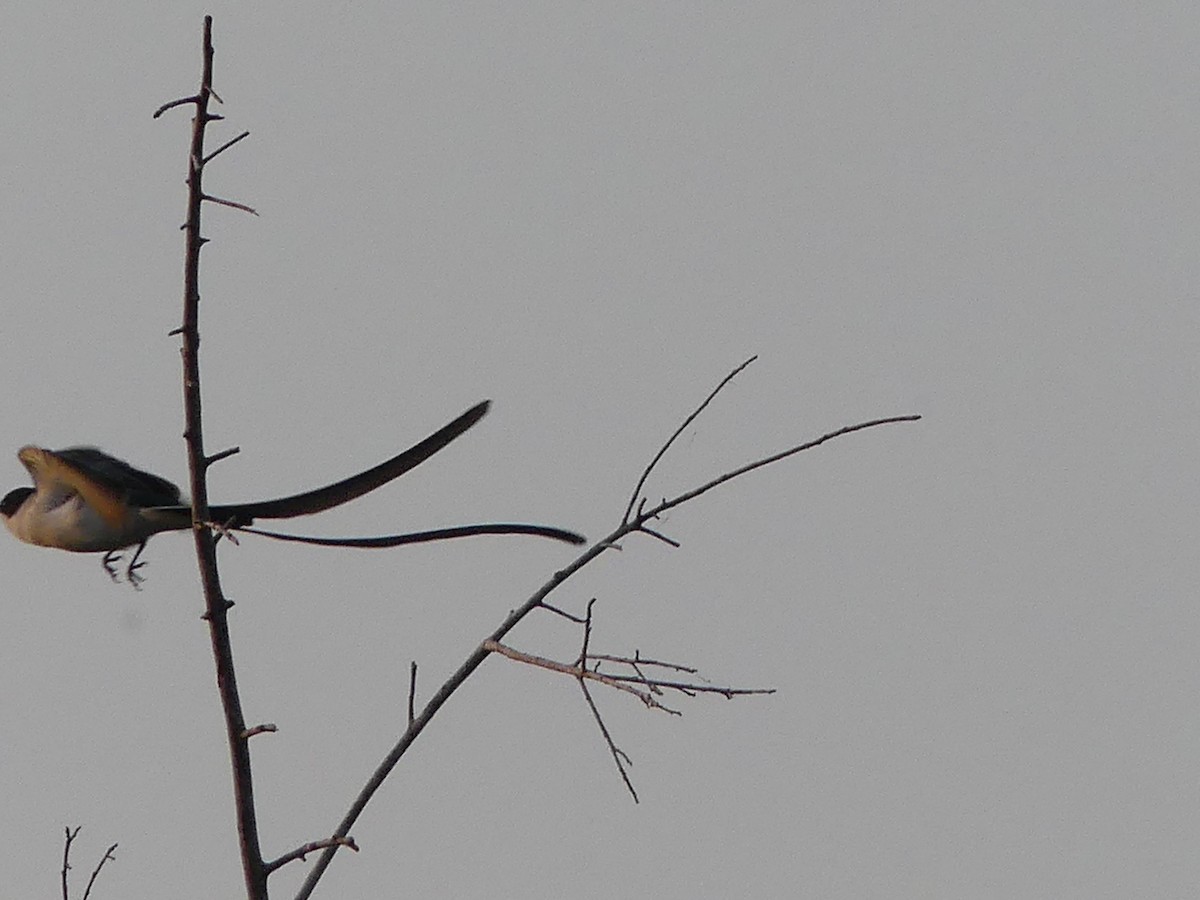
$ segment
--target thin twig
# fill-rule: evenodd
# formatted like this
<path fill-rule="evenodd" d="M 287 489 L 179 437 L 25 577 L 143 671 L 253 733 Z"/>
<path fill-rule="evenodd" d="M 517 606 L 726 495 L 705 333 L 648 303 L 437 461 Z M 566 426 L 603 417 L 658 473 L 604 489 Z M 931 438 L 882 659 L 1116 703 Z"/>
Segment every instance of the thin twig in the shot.
<path fill-rule="evenodd" d="M 678 691 L 690 695 L 702 693 L 718 694 L 730 698 L 737 696 L 771 695 L 778 691 L 774 688 L 735 688 L 706 684 L 698 684 L 691 682 L 670 681 L 662 679 L 653 678 L 648 681 L 652 687 Z M 635 675 L 628 675 L 603 673 L 603 679 L 605 683 L 638 683 L 642 683 L 642 677 Z"/>
<path fill-rule="evenodd" d="M 309 842 L 289 852 L 278 858 L 265 864 L 265 868 L 268 874 L 288 863 L 297 860 L 305 860 L 308 854 L 320 850 L 333 847 L 345 846 L 355 852 L 359 852 L 359 848 L 352 837 L 331 837 L 325 839 Z"/>
<path fill-rule="evenodd" d="M 639 530 L 643 533 L 649 536 L 659 540 L 677 549 L 681 547 L 681 543 L 675 540 L 670 538 L 659 532 L 643 525 Z"/>
<path fill-rule="evenodd" d="M 250 131 L 244 131 L 239 135 L 231 139 L 224 144 L 201 159 L 201 166 L 205 165 L 219 155 L 250 135 Z"/>
<path fill-rule="evenodd" d="M 689 674 L 695 674 L 699 671 L 696 668 L 659 660 L 642 657 L 638 652 L 632 658 L 603 654 L 592 654 L 592 659 L 622 664 L 631 664 L 635 663 L 641 666 L 648 666 L 664 668 Z"/>
<path fill-rule="evenodd" d="M 83 826 L 77 826 L 73 831 L 69 826 L 65 826 L 65 839 L 61 875 L 61 880 L 62 900 L 69 900 L 68 889 L 68 873 L 70 869 L 69 860 L 70 848 L 75 838 Z"/>
<path fill-rule="evenodd" d="M 548 603 L 542 603 L 542 608 L 550 612 L 577 624 L 584 624 L 586 620 L 581 617 L 576 616 Z"/>
<path fill-rule="evenodd" d="M 153 118 L 157 119 L 162 116 L 165 112 L 173 108 L 188 104 L 199 104 L 201 101 L 201 97 L 197 95 L 193 95 L 168 102 L 159 107 L 153 114 Z"/>
<path fill-rule="evenodd" d="M 578 682 L 586 701 L 612 755 L 614 762 L 625 785 L 636 804 L 640 802 L 638 795 L 631 781 L 626 767 L 632 765 L 632 761 L 629 756 L 617 747 L 601 716 L 584 679 L 580 678 Z"/>
<path fill-rule="evenodd" d="M 115 861 L 113 854 L 118 845 L 115 843 L 109 847 L 92 872 L 81 900 L 88 900 L 93 886 L 101 870 L 107 861 Z"/>
<path fill-rule="evenodd" d="M 414 659 L 410 664 L 410 681 L 408 697 L 408 725 L 411 727 L 415 717 L 415 696 L 418 666 Z"/>
<path fill-rule="evenodd" d="M 205 458 L 205 466 L 210 467 L 216 463 L 241 452 L 239 446 L 233 446 Z"/>
<path fill-rule="evenodd" d="M 635 680 L 628 677 L 612 676 L 589 669 L 577 662 L 569 664 L 523 652 L 499 642 L 490 640 L 483 643 L 485 649 L 516 661 L 580 679 L 597 682 L 632 695 L 649 708 L 658 709 L 675 716 L 682 715 L 679 711 L 666 706 L 658 701 L 647 691 L 636 689 L 630 682 Z"/>
<path fill-rule="evenodd" d="M 747 464 L 718 477 L 694 489 L 683 493 L 669 500 L 665 499 L 657 506 L 633 520 L 637 525 L 637 530 L 644 530 L 643 522 L 656 518 L 664 512 L 696 498 L 718 486 L 755 470 L 764 467 L 820 445 L 841 436 L 882 425 L 921 420 L 921 415 L 905 415 L 877 419 L 841 428 L 823 435 L 818 438 L 787 449 Z"/>
<path fill-rule="evenodd" d="M 643 487 L 652 471 L 670 447 L 689 425 L 697 418 L 724 387 L 746 368 L 758 358 L 756 354 L 743 362 L 727 375 L 713 390 L 708 396 L 683 422 L 662 446 L 640 476 L 636 484 L 622 519 L 622 523 L 629 521 L 634 507 L 637 503 Z"/>
<path fill-rule="evenodd" d="M 597 599 L 594 597 L 588 601 L 585 612 L 581 649 L 577 664 L 580 671 L 586 672 L 588 668 L 587 662 L 589 646 L 591 634 L 593 609 Z"/>
<path fill-rule="evenodd" d="M 238 202 L 217 197 L 212 195 L 204 194 L 202 198 L 203 200 L 249 213 L 258 217 L 258 212 L 253 208 L 245 204 Z"/>

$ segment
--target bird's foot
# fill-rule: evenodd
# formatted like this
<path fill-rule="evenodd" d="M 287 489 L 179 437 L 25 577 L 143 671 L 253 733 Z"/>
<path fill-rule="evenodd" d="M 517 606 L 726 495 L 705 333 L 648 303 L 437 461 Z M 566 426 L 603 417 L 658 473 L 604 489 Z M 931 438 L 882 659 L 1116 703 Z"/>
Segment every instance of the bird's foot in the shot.
<path fill-rule="evenodd" d="M 131 562 L 127 567 L 125 571 L 125 577 L 128 583 L 136 590 L 141 590 L 141 584 L 146 580 L 145 577 L 138 574 L 137 570 L 145 566 L 146 562 Z"/>
<path fill-rule="evenodd" d="M 114 583 L 119 583 L 120 579 L 118 570 L 115 564 L 123 558 L 122 554 L 116 551 L 108 551 L 102 559 L 102 566 Z"/>

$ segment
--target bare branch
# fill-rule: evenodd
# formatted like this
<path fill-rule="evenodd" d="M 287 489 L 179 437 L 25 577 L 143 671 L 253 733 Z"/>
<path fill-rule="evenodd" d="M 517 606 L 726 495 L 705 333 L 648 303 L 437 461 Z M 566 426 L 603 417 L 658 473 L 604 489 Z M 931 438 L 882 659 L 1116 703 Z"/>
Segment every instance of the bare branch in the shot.
<path fill-rule="evenodd" d="M 352 837 L 335 837 L 328 838 L 307 843 L 270 862 L 264 864 L 268 875 L 290 862 L 298 860 L 304 861 L 308 853 L 329 848 L 343 846 L 347 847 L 355 852 L 359 852 L 359 848 Z"/>
<path fill-rule="evenodd" d="M 670 538 L 659 532 L 643 525 L 638 530 L 671 546 L 677 549 L 681 547 L 680 542 Z"/>
<path fill-rule="evenodd" d="M 483 648 L 516 661 L 562 674 L 578 679 L 593 681 L 627 693 L 637 698 L 648 708 L 658 709 L 673 715 L 680 715 L 681 713 L 660 703 L 647 691 L 639 690 L 628 683 L 633 679 L 611 676 L 588 669 L 577 662 L 570 664 L 523 652 L 504 644 L 490 640 L 484 642 Z"/>
<path fill-rule="evenodd" d="M 259 215 L 255 209 L 245 204 L 203 193 L 202 198 L 203 200 L 249 213 L 256 216 Z"/>
<path fill-rule="evenodd" d="M 200 162 L 201 166 L 205 165 L 213 159 L 239 142 L 249 136 L 250 131 L 245 131 L 236 137 L 231 139 L 212 152 L 203 157 Z"/>
<path fill-rule="evenodd" d="M 199 91 L 191 101 L 196 105 L 188 156 L 189 166 L 185 244 L 183 317 L 180 332 L 182 339 L 183 387 L 186 425 L 184 433 L 187 447 L 193 522 L 204 523 L 210 520 L 206 472 L 210 462 L 204 450 L 199 352 L 199 282 L 200 250 L 204 243 L 201 231 L 201 210 L 206 196 L 202 184 L 206 125 L 217 118 L 208 111 L 210 99 L 221 102 L 212 89 L 213 62 L 212 17 L 205 15 L 202 48 L 202 71 Z M 227 615 L 231 605 L 224 597 L 220 584 L 213 531 L 202 524 L 192 530 L 205 599 L 204 618 L 208 621 L 233 775 L 235 806 L 244 879 L 249 900 L 267 900 L 267 880 L 259 840 L 249 750 L 249 735 L 242 710 L 234 665 Z"/>
<path fill-rule="evenodd" d="M 92 872 L 81 900 L 88 900 L 93 886 L 101 870 L 107 861 L 115 861 L 113 854 L 118 845 L 115 843 L 109 847 Z"/>
<path fill-rule="evenodd" d="M 588 668 L 587 662 L 589 646 L 591 634 L 593 609 L 597 599 L 593 597 L 588 602 L 586 607 L 584 620 L 581 650 L 578 659 L 578 668 L 582 671 L 586 672 Z"/>
<path fill-rule="evenodd" d="M 216 463 L 239 453 L 241 447 L 233 446 L 207 457 L 204 462 L 205 467 L 210 467 Z"/>
<path fill-rule="evenodd" d="M 243 738 L 246 739 L 265 733 L 275 733 L 279 730 L 274 723 L 263 723 L 247 729 L 243 732 Z"/>
<path fill-rule="evenodd" d="M 635 803 L 640 803 L 639 798 L 630 778 L 626 767 L 632 765 L 632 760 L 616 746 L 587 687 L 585 680 L 580 677 L 579 684 L 586 701 L 612 755 L 614 762 L 625 785 Z"/>
<path fill-rule="evenodd" d="M 540 606 L 550 612 L 577 624 L 585 624 L 586 620 L 584 618 L 576 616 L 548 603 L 542 603 Z"/>
<path fill-rule="evenodd" d="M 411 727 L 415 718 L 415 697 L 417 674 L 418 667 L 414 659 L 410 664 L 410 681 L 408 699 L 408 725 Z"/>
<path fill-rule="evenodd" d="M 698 669 L 666 661 L 644 658 L 636 651 L 634 657 L 622 657 L 603 654 L 592 654 L 592 659 L 623 664 L 631 664 L 635 663 L 640 666 L 650 666 L 664 668 L 689 674 L 696 674 Z"/>
<path fill-rule="evenodd" d="M 77 826 L 73 831 L 69 826 L 65 826 L 65 837 L 61 875 L 61 882 L 62 900 L 69 900 L 68 889 L 68 873 L 70 869 L 69 859 L 70 849 L 75 838 L 81 829 L 81 826 Z"/>
<path fill-rule="evenodd" d="M 671 500 L 664 500 L 649 513 L 638 501 L 641 488 L 654 465 L 647 467 L 633 495 L 632 506 L 638 506 L 638 514 L 631 520 L 629 510 L 616 529 L 585 550 L 567 566 L 557 571 L 519 607 L 508 614 L 500 625 L 473 651 L 432 696 L 370 776 L 335 830 L 334 835 L 346 835 L 384 781 L 439 710 L 468 678 L 481 666 L 497 644 L 533 610 L 545 606 L 545 599 L 563 583 L 606 551 L 620 548 L 619 541 L 644 527 L 647 522 L 667 509 L 678 506 L 735 477 L 845 434 L 888 423 L 918 420 L 918 415 L 874 420 L 831 432 L 816 440 L 749 464 Z M 311 869 L 296 896 L 297 900 L 307 900 L 332 861 L 337 848 L 331 846 L 323 852 Z M 715 689 L 708 685 L 689 686 L 683 683 L 654 682 L 659 686 L 677 690 L 727 694 L 730 689 Z M 579 680 L 587 698 L 586 682 L 593 679 L 591 675 L 580 678 L 576 670 L 570 673 Z M 727 377 L 722 386 L 750 361 L 746 362 Z M 624 680 L 613 676 L 614 685 Z"/>
<path fill-rule="evenodd" d="M 662 446 L 640 476 L 629 501 L 622 519 L 622 524 L 629 521 L 634 507 L 638 502 L 642 489 L 654 468 L 674 442 L 724 388 L 731 381 L 742 371 L 757 359 L 757 354 L 746 360 L 729 373 L 697 408 L 689 415 L 672 435 Z"/>
<path fill-rule="evenodd" d="M 199 104 L 202 98 L 198 95 L 194 95 L 165 103 L 154 112 L 152 117 L 156 119 L 162 116 L 166 111 L 183 105 L 192 104 Z"/>
<path fill-rule="evenodd" d="M 747 464 L 718 477 L 694 489 L 662 502 L 651 510 L 635 519 L 639 530 L 643 530 L 641 521 L 655 518 L 664 512 L 696 498 L 718 486 L 755 470 L 764 467 L 820 445 L 833 439 L 855 432 L 887 424 L 917 421 L 921 419 L 921 415 L 905 415 L 877 419 L 841 428 L 825 434 L 818 438 L 771 455 Z"/>

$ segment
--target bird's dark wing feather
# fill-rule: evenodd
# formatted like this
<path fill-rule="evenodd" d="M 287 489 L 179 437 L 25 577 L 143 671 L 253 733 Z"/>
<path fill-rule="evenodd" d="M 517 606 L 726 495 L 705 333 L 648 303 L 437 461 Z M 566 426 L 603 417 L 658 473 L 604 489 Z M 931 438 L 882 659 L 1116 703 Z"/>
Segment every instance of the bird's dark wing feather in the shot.
<path fill-rule="evenodd" d="M 174 505 L 180 503 L 181 491 L 175 484 L 165 479 L 137 468 L 94 447 L 78 446 L 52 451 L 55 456 L 88 478 L 106 488 L 131 505 L 142 507 Z"/>

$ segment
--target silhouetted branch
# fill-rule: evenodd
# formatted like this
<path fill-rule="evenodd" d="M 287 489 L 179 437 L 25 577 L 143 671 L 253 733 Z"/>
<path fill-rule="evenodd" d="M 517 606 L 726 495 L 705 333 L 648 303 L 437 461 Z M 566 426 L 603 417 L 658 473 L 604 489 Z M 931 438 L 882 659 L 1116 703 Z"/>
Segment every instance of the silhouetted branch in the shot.
<path fill-rule="evenodd" d="M 187 214 L 185 226 L 185 254 L 183 323 L 178 333 L 182 336 L 183 385 L 186 423 L 185 436 L 188 456 L 194 539 L 206 604 L 205 618 L 209 627 L 233 773 L 235 804 L 243 872 L 249 900 L 267 900 L 266 874 L 259 843 L 248 739 L 257 731 L 246 727 L 236 680 L 227 616 L 230 604 L 223 595 L 217 566 L 214 533 L 205 523 L 209 521 L 206 471 L 215 459 L 204 454 L 201 389 L 199 362 L 199 281 L 200 251 L 206 241 L 201 232 L 201 209 L 205 199 L 249 210 L 243 205 L 206 196 L 201 182 L 205 163 L 213 157 L 204 155 L 206 125 L 221 118 L 208 112 L 209 99 L 221 102 L 212 89 L 213 61 L 212 16 L 204 17 L 201 83 L 197 95 L 160 106 L 155 116 L 179 105 L 195 105 L 189 154 Z"/>
<path fill-rule="evenodd" d="M 69 900 L 68 885 L 68 875 L 70 868 L 69 859 L 71 846 L 75 838 L 81 829 L 81 826 L 77 826 L 73 831 L 69 826 L 65 826 L 65 837 L 61 875 L 61 890 L 62 900 Z"/>
<path fill-rule="evenodd" d="M 408 696 L 407 720 L 410 727 L 415 719 L 415 697 L 418 665 L 414 659 L 410 664 L 410 680 Z"/>
<path fill-rule="evenodd" d="M 663 445 L 639 478 L 620 524 L 611 533 L 588 548 L 570 564 L 558 571 L 518 608 L 510 612 L 500 625 L 477 647 L 435 693 L 415 717 L 369 778 L 334 831 L 335 836 L 346 835 L 395 766 L 445 703 L 480 666 L 490 653 L 500 651 L 504 637 L 530 612 L 543 606 L 561 616 L 572 617 L 560 609 L 545 604 L 546 598 L 563 583 L 606 551 L 620 548 L 620 541 L 631 533 L 648 531 L 645 524 L 667 510 L 679 506 L 734 478 L 820 445 L 835 438 L 881 425 L 918 420 L 921 416 L 913 415 L 883 418 L 844 427 L 815 439 L 745 465 L 670 499 L 665 499 L 648 511 L 641 493 L 651 472 L 670 446 L 721 390 L 752 361 L 753 357 L 731 371 Z M 332 846 L 322 852 L 296 895 L 297 900 L 307 900 L 332 860 L 338 847 Z M 580 675 L 577 668 L 569 672 L 578 679 L 588 703 L 595 707 L 586 685 L 590 681 L 600 681 L 625 691 L 630 684 L 645 679 L 640 673 L 630 677 Z M 595 715 L 630 792 L 636 798 L 636 793 L 627 778 L 628 757 L 613 743 L 597 711 Z M 714 692 L 731 696 L 730 689 L 652 680 L 654 687 L 681 691 Z M 675 543 L 661 535 L 653 534 L 660 539 Z M 653 701 L 648 689 L 643 694 Z"/>
<path fill-rule="evenodd" d="M 81 830 L 81 826 L 71 829 L 68 825 L 65 829 L 65 837 L 61 875 L 61 893 L 63 900 L 69 900 L 68 874 L 71 868 L 69 861 L 71 847 L 76 837 Z M 114 853 L 118 845 L 114 842 L 105 852 L 93 870 L 80 900 L 87 900 L 101 870 L 108 861 L 115 861 Z"/>
<path fill-rule="evenodd" d="M 717 395 L 744 369 L 757 360 L 757 354 L 746 360 L 729 373 L 713 390 L 699 406 L 687 416 L 683 422 L 661 447 L 639 477 L 622 518 L 623 523 L 628 521 L 635 505 L 639 502 L 641 492 L 652 471 L 673 443 L 704 410 Z"/>
<path fill-rule="evenodd" d="M 297 860 L 305 861 L 307 854 L 320 850 L 333 847 L 344 846 L 358 853 L 360 851 L 352 837 L 332 837 L 307 843 L 266 864 L 265 868 L 268 875 L 288 863 Z"/>
<path fill-rule="evenodd" d="M 90 896 L 92 888 L 101 870 L 107 861 L 115 861 L 113 854 L 118 845 L 115 843 L 106 850 L 104 855 L 97 864 L 90 877 L 81 900 L 87 900 Z"/>

